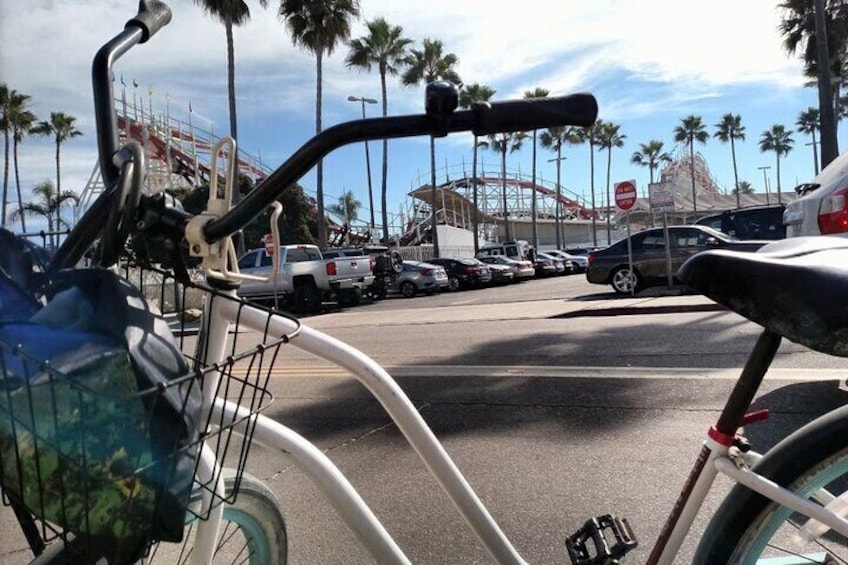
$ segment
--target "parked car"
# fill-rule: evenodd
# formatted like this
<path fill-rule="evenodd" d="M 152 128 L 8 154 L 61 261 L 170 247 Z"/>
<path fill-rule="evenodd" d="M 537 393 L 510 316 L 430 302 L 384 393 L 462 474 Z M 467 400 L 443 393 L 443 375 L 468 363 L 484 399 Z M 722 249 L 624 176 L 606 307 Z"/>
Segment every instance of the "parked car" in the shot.
<path fill-rule="evenodd" d="M 633 269 L 631 273 L 628 261 L 628 248 L 627 237 L 604 249 L 592 252 L 588 255 L 589 265 L 585 275 L 589 283 L 609 285 L 619 294 L 629 294 L 651 285 L 666 284 L 668 277 L 666 253 L 666 242 L 662 228 L 652 228 L 630 235 L 632 249 Z M 701 225 L 689 225 L 687 226 L 668 226 L 669 233 L 672 280 L 676 279 L 676 273 L 685 260 L 695 254 L 708 249 L 730 249 L 744 251 L 755 251 L 770 241 L 766 240 L 740 240 L 717 230 Z"/>
<path fill-rule="evenodd" d="M 573 268 L 570 262 L 566 263 L 566 260 L 560 257 L 551 254 L 547 252 L 537 252 L 537 258 L 549 260 L 555 267 L 554 275 L 565 275 L 569 274 Z"/>
<path fill-rule="evenodd" d="M 550 250 L 545 252 L 546 253 L 562 259 L 566 262 L 567 274 L 581 273 L 585 271 L 585 269 L 588 264 L 588 258 L 585 256 L 580 256 L 572 255 L 564 251 L 558 250 Z"/>
<path fill-rule="evenodd" d="M 403 261 L 401 271 L 390 286 L 389 291 L 398 292 L 408 298 L 414 297 L 419 293 L 425 293 L 430 294 L 447 289 L 449 284 L 448 275 L 441 266 L 419 261 Z"/>
<path fill-rule="evenodd" d="M 344 257 L 369 257 L 375 281 L 364 290 L 370 297 L 375 299 L 384 298 L 393 284 L 397 276 L 401 272 L 403 260 L 398 251 L 382 245 L 368 245 L 363 247 L 336 248 L 328 249 L 323 252 L 325 258 Z"/>
<path fill-rule="evenodd" d="M 472 259 L 442 258 L 435 258 L 428 260 L 431 264 L 442 266 L 447 273 L 449 280 L 449 289 L 453 291 L 471 288 L 476 288 L 486 284 L 492 281 L 492 276 L 491 271 L 488 266 Z"/>
<path fill-rule="evenodd" d="M 539 256 L 539 254 L 535 254 L 533 262 L 535 272 L 535 276 L 540 278 L 554 275 L 557 273 L 557 269 L 552 259 Z"/>
<path fill-rule="evenodd" d="M 695 224 L 708 226 L 740 239 L 760 239 L 777 240 L 786 238 L 786 227 L 783 219 L 786 205 L 782 203 L 774 205 L 751 207 L 725 211 L 717 214 L 698 219 Z"/>
<path fill-rule="evenodd" d="M 831 235 L 848 236 L 848 152 L 845 152 L 831 162 L 809 183 L 802 184 L 794 190 L 801 196 L 787 205 L 783 218 L 787 231 L 787 237 L 793 237 L 819 235 Z"/>
<path fill-rule="evenodd" d="M 510 258 L 504 255 L 493 255 L 491 256 L 482 256 L 479 260 L 489 265 L 502 265 L 510 267 L 513 271 L 514 275 L 513 281 L 518 282 L 535 277 L 535 270 L 532 262 L 525 260 L 519 260 Z"/>
<path fill-rule="evenodd" d="M 513 282 L 515 276 L 513 270 L 510 266 L 498 264 L 488 264 L 474 258 L 468 260 L 470 260 L 485 266 L 491 271 L 492 278 L 491 283 L 494 284 L 507 284 Z"/>

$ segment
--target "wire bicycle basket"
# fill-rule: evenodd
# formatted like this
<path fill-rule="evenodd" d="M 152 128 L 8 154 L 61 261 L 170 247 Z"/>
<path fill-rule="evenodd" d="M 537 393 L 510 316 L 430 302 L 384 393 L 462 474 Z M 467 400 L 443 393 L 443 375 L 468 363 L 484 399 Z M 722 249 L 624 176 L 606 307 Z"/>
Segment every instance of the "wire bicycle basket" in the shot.
<path fill-rule="evenodd" d="M 229 333 L 226 359 L 216 363 L 204 363 L 197 357 L 198 337 L 206 334 L 208 321 L 185 314 L 216 300 L 231 301 L 239 313 L 247 305 L 243 300 L 214 290 L 201 282 L 179 282 L 168 272 L 126 263 L 121 272 L 161 313 L 182 353 L 187 370 L 175 377 L 149 384 L 138 378 L 135 362 L 126 355 L 88 342 L 59 359 L 39 354 L 40 347 L 32 347 L 18 328 L 0 325 L 0 487 L 3 503 L 12 506 L 33 546 L 26 524 L 38 528 L 38 537 L 47 543 L 58 538 L 87 555 L 103 555 L 112 563 L 134 562 L 157 541 L 180 542 L 186 520 L 207 519 L 212 509 L 223 503 L 234 503 L 247 460 L 257 414 L 273 401 L 267 385 L 281 346 L 291 338 L 241 330 L 237 318 Z M 237 418 L 200 405 L 201 389 L 215 382 L 214 397 L 226 398 L 244 409 Z M 214 475 L 201 482 L 196 478 L 203 444 L 214 453 L 216 463 Z M 235 482 L 227 493 L 217 494 L 215 486 L 225 467 Z M 200 491 L 208 492 L 203 507 L 188 502 Z M 269 317 L 280 313 L 258 308 Z M 169 515 L 173 524 L 162 524 Z"/>

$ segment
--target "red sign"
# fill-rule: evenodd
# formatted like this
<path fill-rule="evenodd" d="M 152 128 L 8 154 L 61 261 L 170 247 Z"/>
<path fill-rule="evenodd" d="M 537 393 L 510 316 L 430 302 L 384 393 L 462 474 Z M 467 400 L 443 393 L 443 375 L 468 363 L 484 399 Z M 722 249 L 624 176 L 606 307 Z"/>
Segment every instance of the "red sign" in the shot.
<path fill-rule="evenodd" d="M 267 255 L 272 256 L 274 255 L 276 246 L 274 239 L 273 234 L 267 234 L 263 236 L 263 241 L 265 245 L 265 251 Z"/>
<path fill-rule="evenodd" d="M 634 181 L 622 181 L 614 185 L 615 199 L 616 207 L 623 211 L 627 211 L 633 207 L 637 198 L 637 193 L 635 183 Z"/>

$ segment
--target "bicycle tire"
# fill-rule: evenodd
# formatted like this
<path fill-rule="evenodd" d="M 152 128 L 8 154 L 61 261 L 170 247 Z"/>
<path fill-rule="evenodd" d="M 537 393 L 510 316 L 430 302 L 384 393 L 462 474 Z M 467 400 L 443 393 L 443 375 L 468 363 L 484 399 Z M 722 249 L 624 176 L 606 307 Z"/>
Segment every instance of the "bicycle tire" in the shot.
<path fill-rule="evenodd" d="M 277 499 L 273 492 L 259 480 L 244 472 L 241 479 L 238 496 L 233 504 L 225 504 L 218 548 L 211 563 L 247 563 L 251 565 L 285 565 L 287 561 L 287 533 L 284 518 Z M 148 556 L 142 560 L 141 564 L 164 564 L 173 565 L 188 562 L 194 540 L 194 524 L 197 520 L 196 516 L 190 514 L 187 518 L 187 523 L 184 540 L 177 544 L 160 543 L 152 548 Z M 225 468 L 223 475 L 227 494 L 231 491 L 235 481 L 234 472 Z M 195 503 L 200 500 L 201 492 L 197 490 L 192 493 L 190 502 Z"/>
<path fill-rule="evenodd" d="M 760 559 L 805 555 L 808 563 L 848 563 L 848 540 L 832 531 L 806 545 L 793 536 L 807 519 L 741 485 L 735 485 L 710 521 L 697 549 L 693 564 L 741 564 L 756 563 Z M 848 490 L 848 405 L 822 416 L 793 433 L 769 451 L 753 469 L 759 474 L 809 499 L 818 489 L 825 488 L 836 497 Z M 828 555 L 840 557 L 833 561 L 826 560 Z"/>

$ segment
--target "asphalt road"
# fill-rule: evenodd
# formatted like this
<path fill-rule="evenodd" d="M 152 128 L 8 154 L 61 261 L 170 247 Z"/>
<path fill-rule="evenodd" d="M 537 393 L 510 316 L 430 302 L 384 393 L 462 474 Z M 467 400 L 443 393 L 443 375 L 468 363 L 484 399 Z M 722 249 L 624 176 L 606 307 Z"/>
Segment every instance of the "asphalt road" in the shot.
<path fill-rule="evenodd" d="M 491 289 L 411 299 L 392 299 L 304 319 L 311 326 L 357 346 L 391 371 L 521 554 L 531 563 L 567 563 L 563 539 L 591 516 L 612 512 L 629 518 L 642 544 L 624 563 L 643 563 L 696 455 L 703 435 L 716 418 L 759 329 L 728 311 L 717 309 L 673 313 L 648 306 L 685 303 L 662 299 L 627 302 L 575 276 Z M 431 564 L 491 563 L 490 559 L 380 405 L 349 374 L 287 346 L 272 376 L 270 388 L 276 399 L 265 413 L 315 442 L 350 480 L 414 563 Z M 281 500 L 287 519 L 291 564 L 363 564 L 373 562 L 322 495 L 288 456 L 255 446 L 248 463 L 249 471 L 267 482 Z M 848 400 L 848 394 L 837 389 L 847 363 L 784 342 L 755 405 L 771 409 L 770 419 L 746 430 L 757 449 L 766 449 L 794 428 Z M 0 510 L 0 564 L 25 563 L 21 539 L 6 508 Z M 700 516 L 678 562 L 685 563 L 693 552 L 697 537 L 728 486 L 721 480 Z M 643 310 L 622 308 L 623 304 L 639 304 Z"/>

